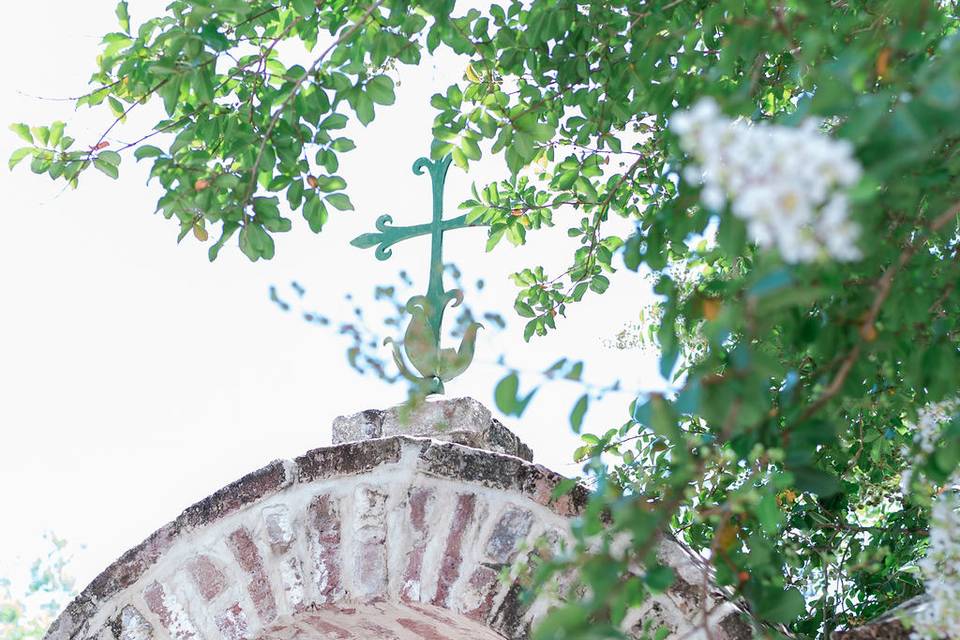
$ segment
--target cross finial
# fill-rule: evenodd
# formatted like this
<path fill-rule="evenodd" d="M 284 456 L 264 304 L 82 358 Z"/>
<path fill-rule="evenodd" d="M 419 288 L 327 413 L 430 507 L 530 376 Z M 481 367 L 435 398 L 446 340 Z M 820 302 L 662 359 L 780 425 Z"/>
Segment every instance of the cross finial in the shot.
<path fill-rule="evenodd" d="M 428 394 L 444 393 L 444 383 L 461 374 L 472 362 L 477 330 L 482 326 L 474 321 L 469 325 L 458 349 L 441 349 L 440 342 L 443 314 L 448 302 L 456 306 L 462 302 L 463 292 L 457 289 L 444 291 L 442 251 L 443 232 L 469 226 L 464 215 L 448 220 L 443 220 L 443 190 L 451 159 L 449 155 L 435 162 L 423 156 L 413 163 L 413 173 L 421 176 L 426 168 L 430 176 L 432 187 L 432 219 L 430 223 L 403 227 L 390 226 L 393 221 L 390 215 L 379 216 L 375 224 L 378 232 L 363 234 L 351 241 L 352 245 L 361 248 L 376 247 L 375 254 L 379 260 L 387 260 L 392 254 L 392 245 L 406 239 L 429 234 L 431 238 L 431 256 L 429 282 L 426 295 L 411 297 L 405 307 L 412 317 L 405 333 L 402 344 L 411 366 L 405 360 L 398 344 L 389 337 L 384 342 L 392 345 L 394 359 L 403 376 L 419 385 Z M 420 374 L 416 376 L 410 366 Z"/>

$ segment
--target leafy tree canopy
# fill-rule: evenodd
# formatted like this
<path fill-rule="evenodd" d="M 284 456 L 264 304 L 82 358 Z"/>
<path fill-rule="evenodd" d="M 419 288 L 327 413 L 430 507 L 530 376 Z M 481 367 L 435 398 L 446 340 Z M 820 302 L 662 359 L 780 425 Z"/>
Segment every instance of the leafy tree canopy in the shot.
<path fill-rule="evenodd" d="M 960 47 L 957 5 L 951 0 L 715 0 L 513 1 L 465 11 L 441 0 L 174 0 L 162 17 L 131 18 L 125 1 L 117 5 L 118 29 L 106 35 L 91 89 L 77 104 L 108 108 L 117 123 L 144 102 L 161 101 L 167 116 L 135 143 L 110 148 L 108 125 L 99 141 L 78 148 L 62 124 L 12 127 L 28 143 L 10 159 L 75 186 L 92 167 L 116 179 L 126 153 L 149 163 L 163 190 L 157 209 L 200 241 L 210 240 L 210 260 L 230 241 L 253 261 L 274 256 L 273 235 L 291 230 L 290 209 L 318 233 L 336 212 L 353 208 L 337 164 L 355 144 L 339 133 L 352 118 L 365 125 L 393 102 L 396 70 L 443 46 L 464 56 L 464 78 L 435 95 L 434 157 L 449 153 L 462 168 L 490 153 L 504 160 L 504 180 L 478 187 L 462 205 L 472 220 L 489 228 L 488 247 L 555 226 L 581 241 L 566 270 L 555 275 L 533 265 L 515 277 L 526 339 L 554 330 L 572 303 L 607 290 L 614 266 L 654 275 L 660 297 L 651 334 L 661 353 L 661 372 L 676 381 L 676 394 L 638 398 L 624 424 L 599 437 L 587 436 L 579 454 L 595 477 L 598 497 L 577 530 L 578 547 L 538 567 L 532 579 L 543 586 L 553 571 L 574 566 L 590 591 L 553 614 L 538 633 L 545 638 L 614 638 L 625 610 L 673 580 L 654 557 L 654 534 L 668 528 L 709 557 L 719 582 L 746 598 L 758 618 L 811 638 L 870 618 L 924 589 L 918 562 L 926 550 L 932 496 L 950 483 L 960 458 L 960 425 L 951 411 L 928 438 L 916 441 L 918 409 L 956 396 L 960 363 L 958 220 L 960 209 Z M 528 399 L 511 373 L 496 390 L 497 405 L 508 414 L 520 414 Z M 636 231 L 623 237 L 607 231 L 612 215 L 632 220 Z M 592 397 L 588 391 L 572 407 L 571 424 L 578 429 Z M 625 554 L 607 544 L 618 531 L 633 535 Z M 626 564 L 638 560 L 649 568 L 644 576 L 624 580 Z M 307 63 L 292 64 L 281 52 L 300 48 Z M 575 365 L 561 361 L 556 369 L 577 380 Z"/>

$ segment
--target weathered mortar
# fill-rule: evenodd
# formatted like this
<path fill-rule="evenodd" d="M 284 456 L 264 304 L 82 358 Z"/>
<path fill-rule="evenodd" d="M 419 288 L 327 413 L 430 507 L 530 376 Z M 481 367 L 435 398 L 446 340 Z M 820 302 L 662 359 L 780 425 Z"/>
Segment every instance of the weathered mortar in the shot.
<path fill-rule="evenodd" d="M 552 491 L 564 478 L 529 461 L 530 451 L 472 399 L 434 402 L 403 424 L 396 409 L 363 413 L 336 421 L 335 446 L 313 450 L 292 461 L 278 461 L 252 473 L 193 506 L 102 572 L 48 630 L 48 640 L 216 640 L 319 638 L 395 639 L 523 638 L 552 602 L 545 593 L 531 605 L 520 599 L 519 567 L 543 552 L 536 542 L 546 540 L 556 553 L 569 534 L 569 518 L 579 515 L 589 496 L 582 486 L 553 501 Z M 630 613 L 626 625 L 639 636 L 646 620 L 665 627 L 676 637 L 685 636 L 703 620 L 702 607 L 711 607 L 712 639 L 746 638 L 751 634 L 738 609 L 711 588 L 704 594 L 702 564 L 677 543 L 664 539 L 658 554 L 678 575 L 674 587 Z M 500 581 L 502 567 L 510 568 L 511 581 Z M 350 435 L 373 439 L 342 443 Z"/>

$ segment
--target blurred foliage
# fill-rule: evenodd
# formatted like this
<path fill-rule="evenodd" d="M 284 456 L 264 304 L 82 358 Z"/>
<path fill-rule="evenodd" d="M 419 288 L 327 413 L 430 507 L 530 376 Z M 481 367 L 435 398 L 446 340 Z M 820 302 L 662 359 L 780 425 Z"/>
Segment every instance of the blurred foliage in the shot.
<path fill-rule="evenodd" d="M 270 287 L 269 298 L 281 311 L 296 313 L 306 322 L 330 329 L 345 338 L 347 360 L 352 369 L 363 375 L 369 375 L 390 383 L 401 381 L 401 376 L 388 357 L 389 351 L 383 348 L 385 340 L 400 334 L 409 318 L 405 301 L 409 299 L 416 287 L 405 271 L 399 271 L 396 284 L 377 285 L 370 298 L 361 298 L 349 293 L 344 298 L 352 308 L 350 320 L 335 321 L 326 313 L 318 311 L 308 304 L 307 290 L 298 281 L 291 282 L 288 288 Z M 484 310 L 476 304 L 487 284 L 481 279 L 469 284 L 464 280 L 462 272 L 453 264 L 445 264 L 444 273 L 453 284 L 453 288 L 466 292 L 466 301 L 452 309 L 452 324 L 447 332 L 449 338 L 460 339 L 472 323 L 481 322 L 487 331 L 502 331 L 507 325 L 502 315 L 492 310 Z"/>
<path fill-rule="evenodd" d="M 14 583 L 10 577 L 0 577 L 0 640 L 38 640 L 43 637 L 50 623 L 71 598 L 76 595 L 74 582 L 66 570 L 70 560 L 67 541 L 48 533 L 45 537 L 51 548 L 45 556 L 37 559 L 31 564 L 29 580 L 23 589 L 14 593 Z"/>
<path fill-rule="evenodd" d="M 910 421 L 920 406 L 958 394 L 960 308 L 957 218 L 960 211 L 960 42 L 956 2 L 945 0 L 640 0 L 582 3 L 565 0 L 515 0 L 457 14 L 453 1 L 173 0 L 164 15 L 132 23 L 124 1 L 118 6 L 119 30 L 105 36 L 93 88 L 78 104 L 106 107 L 117 122 L 144 101 L 161 100 L 167 116 L 139 140 L 113 148 L 108 134 L 76 146 L 61 124 L 12 127 L 29 145 L 15 152 L 10 165 L 29 158 L 31 170 L 74 184 L 91 167 L 116 178 L 124 150 L 153 163 L 151 174 L 164 189 L 157 209 L 201 243 L 216 229 L 210 259 L 232 238 L 252 261 L 274 256 L 273 235 L 293 227 L 282 199 L 319 233 L 333 211 L 352 209 L 337 159 L 355 144 L 338 133 L 352 118 L 365 125 L 394 100 L 395 74 L 441 46 L 464 56 L 463 79 L 435 95 L 434 157 L 449 153 L 461 168 L 489 153 L 503 158 L 506 176 L 494 184 L 476 186 L 461 208 L 489 230 L 488 249 L 505 239 L 517 245 L 557 224 L 580 243 L 565 270 L 554 275 L 535 265 L 516 274 L 516 305 L 527 340 L 556 329 L 572 304 L 608 290 L 611 270 L 620 266 L 655 278 L 659 300 L 651 339 L 660 351 L 661 373 L 675 383 L 673 393 L 637 398 L 623 424 L 601 436 L 585 435 L 581 456 L 598 492 L 576 529 L 577 545 L 538 567 L 535 585 L 552 584 L 557 571 L 574 569 L 588 589 L 554 611 L 537 634 L 549 638 L 619 638 L 623 615 L 650 593 L 667 589 L 673 577 L 655 559 L 656 536 L 670 529 L 711 561 L 718 584 L 744 597 L 759 620 L 786 625 L 795 636 L 819 637 L 870 618 L 922 590 L 915 563 L 925 550 L 930 494 L 898 482 L 916 453 Z M 682 180 L 683 152 L 667 127 L 670 115 L 711 96 L 728 116 L 791 125 L 816 117 L 825 132 L 852 144 L 865 177 L 850 195 L 852 214 L 863 231 L 858 262 L 823 261 L 793 265 L 748 243 L 743 220 L 701 206 L 699 187 Z M 960 454 L 955 428 L 922 463 L 918 475 L 942 486 L 955 471 Z M 536 390 L 510 372 L 494 392 L 500 411 L 519 416 Z M 582 426 L 591 397 L 572 398 L 570 424 Z M 611 215 L 631 220 L 635 231 L 623 236 L 608 231 Z M 310 63 L 288 64 L 280 51 L 299 46 Z M 356 344 L 372 345 L 377 334 L 354 325 Z M 610 540 L 627 533 L 631 545 L 614 553 Z M 360 351 L 355 366 L 382 367 Z M 647 570 L 635 578 L 625 570 L 637 562 Z"/>

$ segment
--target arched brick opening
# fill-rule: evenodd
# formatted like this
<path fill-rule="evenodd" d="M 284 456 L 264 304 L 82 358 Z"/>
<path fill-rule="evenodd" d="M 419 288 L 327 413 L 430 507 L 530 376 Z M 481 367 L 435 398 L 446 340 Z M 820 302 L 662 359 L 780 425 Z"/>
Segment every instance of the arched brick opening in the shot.
<path fill-rule="evenodd" d="M 277 461 L 228 486 L 195 505 L 105 570 L 66 610 L 48 631 L 48 640 L 311 640 L 315 639 L 404 640 L 485 640 L 526 638 L 531 625 L 549 609 L 547 594 L 528 605 L 520 597 L 519 567 L 556 546 L 567 536 L 569 521 L 586 504 L 587 492 L 581 487 L 555 501 L 550 498 L 562 476 L 515 456 L 429 438 L 390 436 L 317 449 L 291 461 Z M 673 588 L 632 613 L 629 623 L 638 631 L 663 626 L 679 638 L 701 623 L 705 606 L 710 612 L 713 639 L 740 638 L 750 635 L 738 609 L 715 592 L 701 588 L 703 573 L 695 558 L 674 541 L 663 540 L 659 553 L 678 575 Z M 489 415 L 471 433 L 447 432 L 441 437 L 492 446 Z M 359 416 L 370 426 L 369 412 Z"/>

